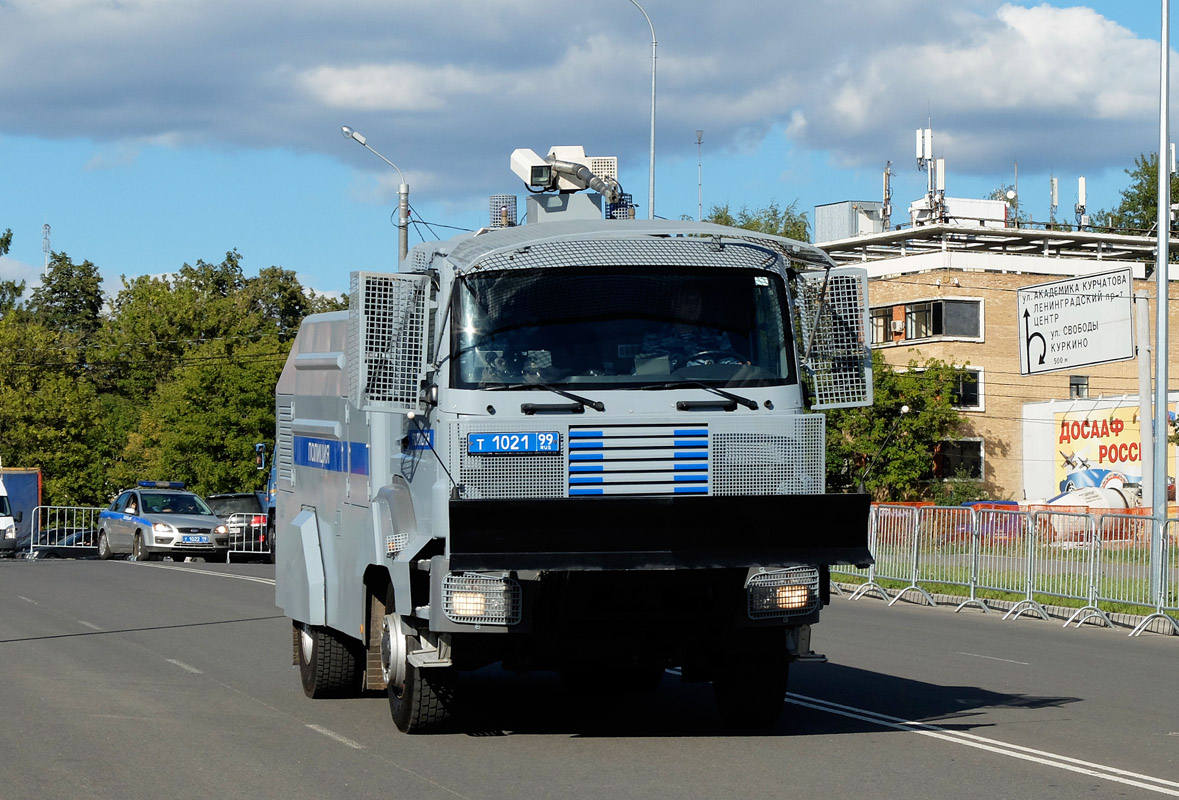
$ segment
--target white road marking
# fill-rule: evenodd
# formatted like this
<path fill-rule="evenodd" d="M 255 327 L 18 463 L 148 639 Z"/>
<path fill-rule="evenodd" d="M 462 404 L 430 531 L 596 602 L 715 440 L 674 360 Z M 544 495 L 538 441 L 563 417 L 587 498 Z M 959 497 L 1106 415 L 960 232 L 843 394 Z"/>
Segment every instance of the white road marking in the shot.
<path fill-rule="evenodd" d="M 967 656 L 991 660 L 1020 665 L 1030 665 L 1029 662 L 1025 662 L 1002 658 L 966 652 L 958 652 L 959 655 Z"/>
<path fill-rule="evenodd" d="M 204 570 L 170 564 L 139 562 L 129 562 L 139 565 L 153 568 L 180 571 L 209 576 L 229 578 L 260 583 L 268 585 L 275 585 L 275 579 L 264 578 L 253 576 Z"/>
<path fill-rule="evenodd" d="M 202 671 L 190 665 L 175 659 L 166 659 L 167 662 L 179 667 L 193 674 L 203 674 Z"/>
<path fill-rule="evenodd" d="M 1179 797 L 1179 783 L 1096 763 L 965 733 L 952 731 L 936 726 L 835 703 L 787 692 L 786 702 L 809 708 L 876 724 L 898 730 L 910 732 L 1010 757 L 1143 789 L 1167 796 Z"/>
<path fill-rule="evenodd" d="M 99 626 L 84 620 L 78 620 L 78 624 L 91 629 L 95 631 L 103 631 L 104 629 Z"/>
<path fill-rule="evenodd" d="M 354 749 L 361 750 L 365 749 L 363 745 L 355 741 L 341 735 L 331 730 L 315 724 L 307 724 L 306 727 L 331 739 Z"/>
<path fill-rule="evenodd" d="M 32 604 L 36 605 L 37 602 L 27 597 L 23 596 L 17 596 L 19 600 Z"/>

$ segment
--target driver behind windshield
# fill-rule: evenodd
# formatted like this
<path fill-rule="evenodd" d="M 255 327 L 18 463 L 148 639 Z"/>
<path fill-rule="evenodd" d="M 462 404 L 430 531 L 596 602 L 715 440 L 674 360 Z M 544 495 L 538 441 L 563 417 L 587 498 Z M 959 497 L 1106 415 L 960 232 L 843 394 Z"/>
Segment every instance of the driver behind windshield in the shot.
<path fill-rule="evenodd" d="M 649 332 L 644 336 L 637 358 L 646 359 L 667 356 L 672 370 L 688 366 L 697 366 L 711 364 L 745 364 L 736 354 L 727 332 L 700 324 L 705 303 L 702 295 L 688 287 L 679 286 L 671 302 L 676 321 L 664 323 L 656 330 Z"/>

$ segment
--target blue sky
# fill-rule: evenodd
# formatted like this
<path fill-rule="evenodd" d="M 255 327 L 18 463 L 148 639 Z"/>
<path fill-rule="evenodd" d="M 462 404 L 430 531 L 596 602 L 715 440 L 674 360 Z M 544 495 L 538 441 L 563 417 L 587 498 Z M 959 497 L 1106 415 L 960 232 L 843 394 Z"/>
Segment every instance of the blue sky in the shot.
<path fill-rule="evenodd" d="M 589 154 L 618 156 L 621 181 L 647 215 L 651 29 L 629 0 L 355 0 L 346 5 L 302 0 L 0 0 L 0 229 L 13 229 L 13 250 L 0 261 L 0 279 L 38 280 L 44 262 L 42 227 L 51 225 L 51 249 L 97 264 L 112 294 L 121 275 L 160 274 L 237 249 L 249 274 L 272 264 L 295 270 L 306 285 L 324 292 L 346 291 L 349 270 L 395 270 L 397 172 L 339 132 L 350 124 L 406 173 L 416 217 L 436 226 L 411 229 L 410 244 L 486 224 L 488 194 L 526 192 L 507 166 L 512 149 L 582 144 Z M 696 216 L 699 154 L 704 208 L 795 204 L 812 217 L 815 204 L 880 198 L 883 165 L 891 160 L 896 210 L 924 194 L 925 180 L 914 159 L 913 131 L 932 120 L 936 154 L 946 159 L 948 195 L 979 198 L 1018 175 L 1022 209 L 1038 220 L 1048 218 L 1049 175 L 1060 179 L 1060 218 L 1070 218 L 1079 174 L 1087 177 L 1089 209 L 1114 207 L 1136 156 L 1157 149 L 1160 5 L 1156 2 L 1012 3 L 972 0 L 935 4 L 922 0 L 744 0 L 733 5 L 681 0 L 644 0 L 659 42 L 655 206 L 658 217 Z"/>

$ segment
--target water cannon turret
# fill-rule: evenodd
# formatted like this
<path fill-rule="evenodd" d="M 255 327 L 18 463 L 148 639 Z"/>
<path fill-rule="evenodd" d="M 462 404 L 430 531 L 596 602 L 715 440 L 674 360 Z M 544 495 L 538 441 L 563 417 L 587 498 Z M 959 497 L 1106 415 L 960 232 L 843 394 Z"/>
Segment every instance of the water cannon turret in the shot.
<path fill-rule="evenodd" d="M 588 157 L 581 146 L 556 146 L 551 149 L 547 157 L 542 158 L 532 149 L 518 149 L 512 152 L 510 161 L 512 171 L 523 180 L 530 190 L 537 193 L 554 192 L 565 194 L 590 189 L 601 194 L 607 203 L 618 203 L 622 198 L 622 188 L 616 177 L 617 169 L 617 157 Z"/>

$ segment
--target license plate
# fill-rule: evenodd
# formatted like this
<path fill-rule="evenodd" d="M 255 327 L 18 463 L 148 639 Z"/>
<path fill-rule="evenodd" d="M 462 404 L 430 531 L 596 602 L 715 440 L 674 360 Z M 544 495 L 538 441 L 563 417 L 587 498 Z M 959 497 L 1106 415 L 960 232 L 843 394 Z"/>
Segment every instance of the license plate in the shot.
<path fill-rule="evenodd" d="M 506 454 L 510 453 L 537 454 L 561 453 L 561 441 L 559 432 L 523 432 L 521 433 L 468 433 L 468 453 L 473 455 L 482 454 Z"/>
<path fill-rule="evenodd" d="M 207 544 L 209 540 L 208 535 L 183 535 L 181 538 L 182 543 L 189 544 Z"/>

